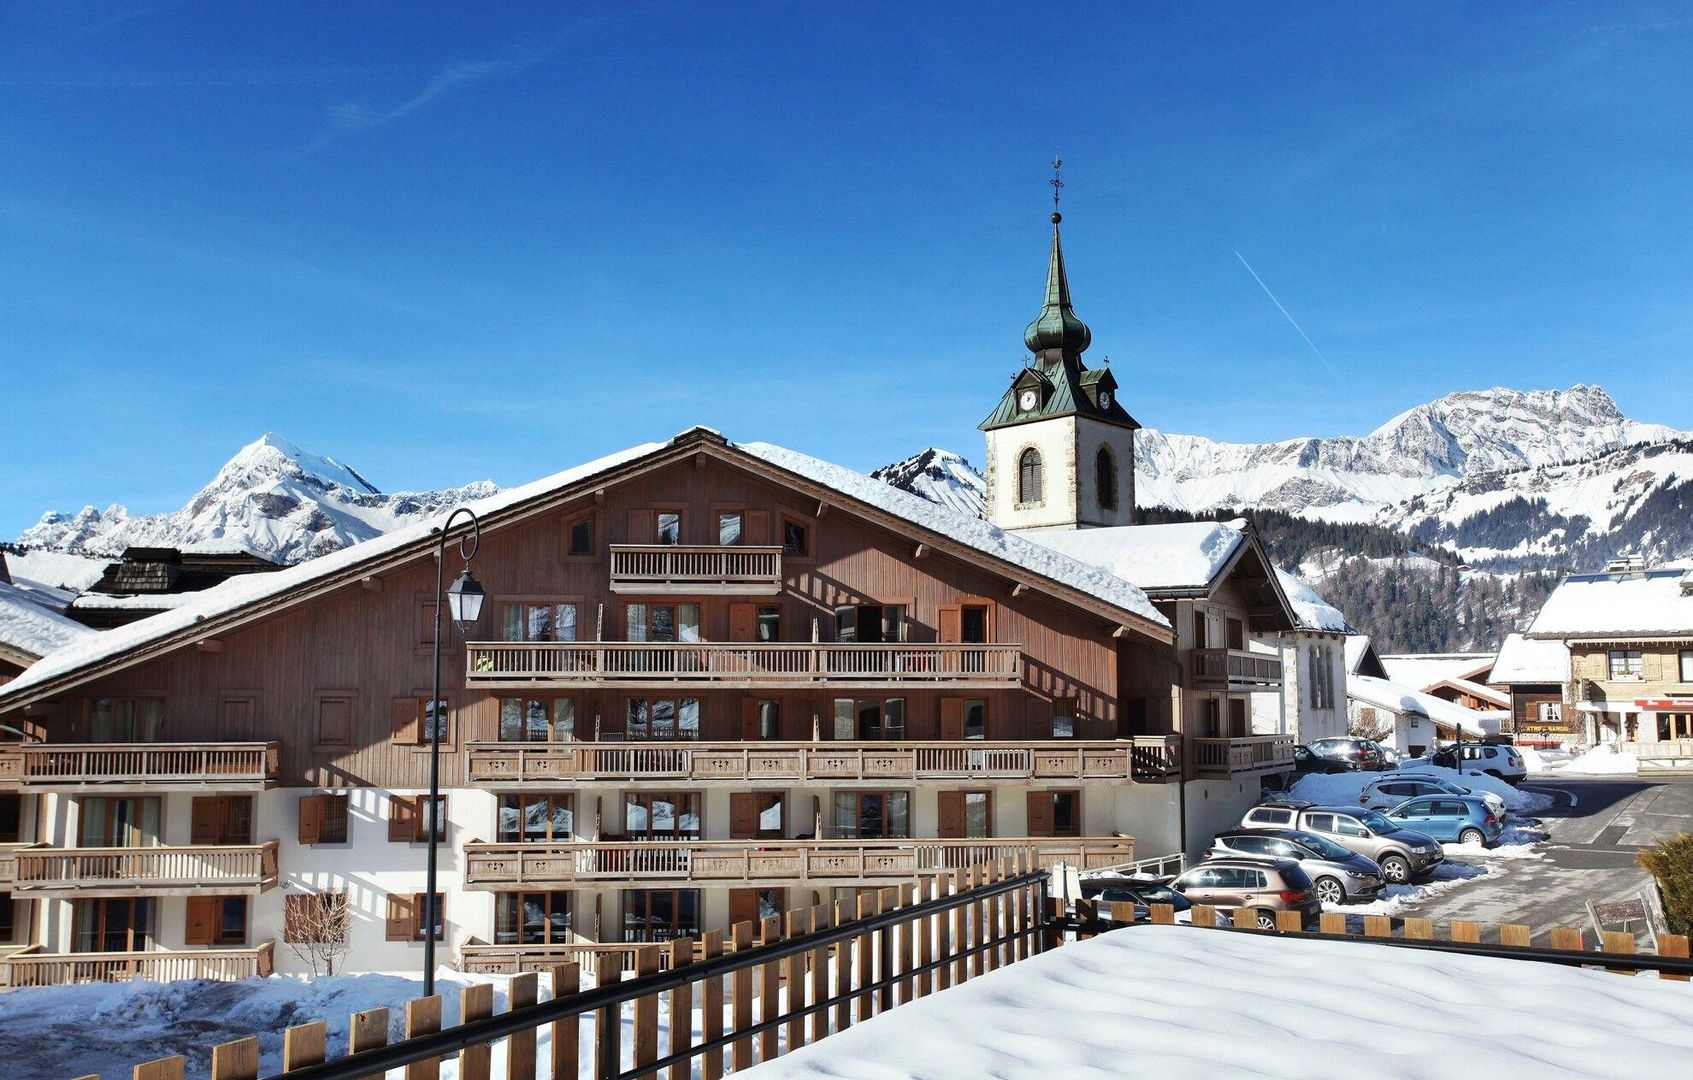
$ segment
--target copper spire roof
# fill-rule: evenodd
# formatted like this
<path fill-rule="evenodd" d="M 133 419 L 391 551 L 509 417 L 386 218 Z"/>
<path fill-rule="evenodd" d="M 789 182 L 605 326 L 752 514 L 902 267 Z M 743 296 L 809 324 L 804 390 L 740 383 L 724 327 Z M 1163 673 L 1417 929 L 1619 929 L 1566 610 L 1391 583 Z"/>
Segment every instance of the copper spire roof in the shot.
<path fill-rule="evenodd" d="M 1026 327 L 1024 338 L 1025 346 L 1040 357 L 1043 366 L 1058 362 L 1065 356 L 1076 357 L 1091 344 L 1091 330 L 1076 315 L 1073 309 L 1062 250 L 1059 225 L 1062 216 L 1056 211 L 1052 215 L 1053 230 L 1044 307 L 1040 315 Z"/>

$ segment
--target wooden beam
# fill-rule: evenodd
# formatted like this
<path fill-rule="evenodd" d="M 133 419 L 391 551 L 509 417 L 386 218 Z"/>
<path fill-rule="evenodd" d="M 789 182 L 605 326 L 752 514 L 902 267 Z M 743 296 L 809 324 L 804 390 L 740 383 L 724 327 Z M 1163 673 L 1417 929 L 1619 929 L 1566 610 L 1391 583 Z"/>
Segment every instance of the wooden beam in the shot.
<path fill-rule="evenodd" d="M 593 490 L 593 499 L 596 504 L 603 504 L 605 500 L 606 494 L 605 489 L 602 487 Z"/>
<path fill-rule="evenodd" d="M 366 576 L 360 579 L 360 586 L 365 590 L 374 593 L 378 593 L 382 591 L 383 585 L 381 579 L 374 576 Z"/>
<path fill-rule="evenodd" d="M 925 544 L 919 543 L 914 550 L 914 558 L 919 559 L 927 558 L 930 553 L 929 547 Z"/>
<path fill-rule="evenodd" d="M 213 638 L 208 638 L 197 641 L 195 647 L 197 651 L 211 653 L 218 653 L 223 651 L 223 644 L 220 640 Z"/>
<path fill-rule="evenodd" d="M 1016 582 L 1011 591 L 1012 598 L 1021 597 L 1030 591 L 1026 583 L 1020 582 Z"/>
<path fill-rule="evenodd" d="M 1120 639 L 1129 635 L 1132 632 L 1128 626 L 1118 625 L 1112 632 L 1112 639 Z"/>
<path fill-rule="evenodd" d="M 825 516 L 829 508 L 829 504 L 825 501 L 819 500 L 816 512 L 814 516 L 820 519 Z"/>

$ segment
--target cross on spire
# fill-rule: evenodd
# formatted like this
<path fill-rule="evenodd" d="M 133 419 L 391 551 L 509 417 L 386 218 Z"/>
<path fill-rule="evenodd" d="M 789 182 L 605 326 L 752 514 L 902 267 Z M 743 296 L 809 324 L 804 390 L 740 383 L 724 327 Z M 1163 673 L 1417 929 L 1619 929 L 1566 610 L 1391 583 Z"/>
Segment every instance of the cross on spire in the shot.
<path fill-rule="evenodd" d="M 1064 186 L 1061 176 L 1061 168 L 1063 163 L 1056 153 L 1051 165 L 1053 172 L 1053 177 L 1048 183 L 1053 187 L 1054 221 L 1058 220 L 1058 214 L 1061 190 Z"/>

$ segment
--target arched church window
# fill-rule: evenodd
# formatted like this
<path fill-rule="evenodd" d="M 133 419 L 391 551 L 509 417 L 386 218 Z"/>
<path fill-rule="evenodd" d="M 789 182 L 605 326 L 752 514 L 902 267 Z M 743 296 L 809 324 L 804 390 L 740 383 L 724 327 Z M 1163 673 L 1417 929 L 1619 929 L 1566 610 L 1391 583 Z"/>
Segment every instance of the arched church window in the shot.
<path fill-rule="evenodd" d="M 1043 482 L 1041 454 L 1032 447 L 1024 450 L 1020 457 L 1019 468 L 1018 502 L 1024 504 L 1041 502 L 1043 497 Z"/>
<path fill-rule="evenodd" d="M 1102 509 L 1113 510 L 1117 505 L 1117 475 L 1114 460 L 1108 448 L 1101 446 L 1097 453 L 1095 462 L 1096 484 L 1099 505 Z"/>

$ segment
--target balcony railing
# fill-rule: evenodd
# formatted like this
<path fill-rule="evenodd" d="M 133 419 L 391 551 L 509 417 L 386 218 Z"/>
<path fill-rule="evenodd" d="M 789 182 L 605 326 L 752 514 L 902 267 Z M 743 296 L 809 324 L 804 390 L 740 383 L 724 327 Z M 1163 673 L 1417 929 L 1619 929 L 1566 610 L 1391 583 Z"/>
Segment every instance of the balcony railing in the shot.
<path fill-rule="evenodd" d="M 912 644 L 528 642 L 524 643 L 471 643 L 467 649 L 467 684 L 493 687 L 578 686 L 651 686 L 701 685 L 740 688 L 818 685 L 846 688 L 929 686 L 988 689 L 1014 687 L 1022 681 L 1020 644 Z"/>
<path fill-rule="evenodd" d="M 780 743 L 552 743 L 473 742 L 467 746 L 470 782 L 503 785 L 590 779 L 720 781 L 732 782 L 985 779 L 1026 780 L 1119 780 L 1162 777 L 1180 768 L 1180 737 L 1153 736 L 1113 742 L 918 742 L 900 741 Z"/>
<path fill-rule="evenodd" d="M 465 945 L 460 948 L 462 971 L 472 974 L 518 974 L 530 972 L 547 972 L 564 963 L 577 962 L 591 970 L 598 957 L 608 955 L 620 956 L 625 971 L 633 971 L 636 952 L 646 947 L 644 943 L 601 942 L 581 941 L 564 944 L 494 945 Z M 660 969 L 669 968 L 669 950 L 660 952 Z"/>
<path fill-rule="evenodd" d="M 749 546 L 611 545 L 610 587 L 614 593 L 667 594 L 723 594 L 768 595 L 782 591 L 782 547 Z"/>
<path fill-rule="evenodd" d="M 214 846 L 207 845 L 130 848 L 30 848 L 17 852 L 17 875 L 13 890 L 18 893 L 73 893 L 79 897 L 144 893 L 155 895 L 186 895 L 198 893 L 258 893 L 277 884 L 279 841 L 272 840 L 261 844 Z"/>
<path fill-rule="evenodd" d="M 8 743 L 0 742 L 0 790 L 10 790 L 16 788 L 20 779 L 23 761 L 22 749 L 20 743 Z"/>
<path fill-rule="evenodd" d="M 0 958 L 0 987 L 36 987 L 143 978 L 161 982 L 189 979 L 228 981 L 273 974 L 275 942 L 266 941 L 253 948 L 170 951 L 56 954 L 39 952 L 33 947 Z"/>
<path fill-rule="evenodd" d="M 1268 735 L 1233 738 L 1199 738 L 1194 740 L 1196 769 L 1201 776 L 1241 776 L 1286 771 L 1293 767 L 1293 736 Z"/>
<path fill-rule="evenodd" d="M 249 743 L 163 744 L 28 744 L 21 748 L 20 781 L 23 787 L 73 791 L 155 791 L 163 787 L 227 790 L 259 790 L 276 785 L 280 766 L 280 742 L 255 742 Z"/>
<path fill-rule="evenodd" d="M 35 845 L 20 843 L 0 844 L 0 893 L 13 890 L 17 875 L 17 856 L 20 852 L 28 850 Z"/>
<path fill-rule="evenodd" d="M 1278 657 L 1231 649 L 1194 649 L 1191 654 L 1193 688 L 1200 689 L 1244 691 L 1277 690 L 1282 684 L 1282 664 Z"/>
<path fill-rule="evenodd" d="M 1074 838 L 811 840 L 619 841 L 561 843 L 472 843 L 465 845 L 466 886 L 473 889 L 548 888 L 595 881 L 662 882 L 736 885 L 899 883 L 1032 851 L 1040 867 L 1062 862 L 1085 870 L 1133 861 L 1134 839 L 1126 837 Z"/>

